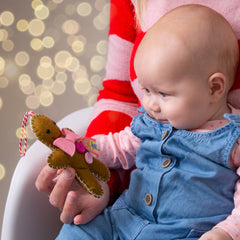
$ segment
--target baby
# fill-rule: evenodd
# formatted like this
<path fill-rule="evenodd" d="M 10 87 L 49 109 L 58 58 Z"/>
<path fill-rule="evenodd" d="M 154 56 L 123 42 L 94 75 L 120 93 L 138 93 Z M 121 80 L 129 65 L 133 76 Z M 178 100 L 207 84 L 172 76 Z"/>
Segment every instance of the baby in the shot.
<path fill-rule="evenodd" d="M 103 213 L 87 224 L 83 225 L 64 225 L 57 239 L 144 239 L 161 239 L 165 240 L 178 239 L 236 239 L 238 232 L 236 224 L 240 224 L 240 216 L 235 214 L 239 211 L 240 206 L 234 200 L 234 193 L 238 178 L 236 170 L 240 165 L 239 147 L 240 129 L 240 112 L 227 103 L 228 93 L 234 81 L 238 65 L 239 53 L 237 40 L 231 27 L 223 17 L 211 9 L 198 5 L 186 5 L 172 10 L 160 19 L 145 35 L 137 51 L 134 64 L 139 83 L 143 90 L 141 113 L 133 119 L 131 126 L 119 133 L 96 136 L 100 152 L 100 157 L 109 167 L 130 169 L 136 162 L 136 168 L 132 173 L 129 189 L 124 192 L 112 207 L 106 208 Z"/>

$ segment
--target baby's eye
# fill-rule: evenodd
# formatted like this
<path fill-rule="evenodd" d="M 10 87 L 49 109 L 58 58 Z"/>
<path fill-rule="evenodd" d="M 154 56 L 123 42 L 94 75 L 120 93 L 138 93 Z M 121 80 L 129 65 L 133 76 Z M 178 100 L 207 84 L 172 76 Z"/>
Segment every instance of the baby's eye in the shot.
<path fill-rule="evenodd" d="M 146 88 L 144 88 L 142 89 L 146 92 L 144 93 L 150 93 L 150 90 Z"/>
<path fill-rule="evenodd" d="M 161 92 L 160 91 L 160 95 L 162 95 L 162 97 L 167 97 L 168 95 L 168 94 Z"/>

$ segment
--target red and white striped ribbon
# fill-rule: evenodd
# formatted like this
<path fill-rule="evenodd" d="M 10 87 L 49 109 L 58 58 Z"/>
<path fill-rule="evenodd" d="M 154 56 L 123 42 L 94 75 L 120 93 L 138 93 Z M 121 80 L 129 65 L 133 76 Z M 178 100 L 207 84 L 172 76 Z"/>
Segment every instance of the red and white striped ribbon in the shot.
<path fill-rule="evenodd" d="M 25 113 L 22 123 L 21 130 L 20 138 L 19 143 L 19 152 L 22 157 L 26 155 L 25 154 L 27 149 L 27 134 L 26 127 L 28 119 L 28 117 L 32 117 L 34 114 L 34 112 L 33 111 L 29 111 Z M 24 140 L 24 146 L 22 146 L 23 142 L 23 138 Z"/>

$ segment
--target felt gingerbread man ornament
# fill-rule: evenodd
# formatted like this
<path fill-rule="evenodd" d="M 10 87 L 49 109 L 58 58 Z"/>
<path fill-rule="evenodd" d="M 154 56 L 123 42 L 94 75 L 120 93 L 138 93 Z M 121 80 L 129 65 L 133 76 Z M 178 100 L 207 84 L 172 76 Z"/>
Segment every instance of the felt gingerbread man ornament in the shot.
<path fill-rule="evenodd" d="M 98 153 L 96 142 L 93 138 L 84 138 L 67 128 L 60 129 L 54 121 L 42 114 L 35 114 L 31 111 L 26 113 L 23 120 L 21 137 L 19 144 L 19 148 L 21 156 L 24 156 L 27 148 L 27 139 L 25 138 L 24 146 L 22 146 L 22 141 L 25 130 L 28 117 L 31 116 L 31 127 L 32 131 L 39 140 L 50 148 L 52 152 L 48 157 L 47 162 L 49 166 L 55 169 L 60 169 L 70 167 L 74 168 L 76 172 L 76 178 L 79 183 L 84 189 L 97 198 L 100 198 L 103 194 L 103 190 L 98 181 L 108 181 L 110 176 L 109 170 L 102 162 L 97 159 Z"/>

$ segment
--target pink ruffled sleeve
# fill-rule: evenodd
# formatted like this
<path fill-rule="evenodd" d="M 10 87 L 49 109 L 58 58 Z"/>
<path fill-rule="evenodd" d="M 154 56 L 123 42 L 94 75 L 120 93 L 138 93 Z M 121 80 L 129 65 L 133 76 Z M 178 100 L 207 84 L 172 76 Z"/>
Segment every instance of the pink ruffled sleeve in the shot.
<path fill-rule="evenodd" d="M 99 148 L 99 159 L 105 163 L 109 168 L 117 168 L 130 169 L 135 164 L 136 154 L 137 150 L 141 143 L 141 140 L 132 134 L 130 127 L 126 127 L 125 129 L 117 133 L 110 133 L 107 135 L 95 135 L 94 138 L 96 139 L 98 148 Z"/>
<path fill-rule="evenodd" d="M 234 204 L 235 206 L 233 210 L 231 215 L 225 220 L 216 225 L 214 228 L 220 228 L 227 232 L 232 238 L 234 240 L 239 240 L 240 238 L 240 178 L 236 183 L 235 187 L 234 200 Z M 237 173 L 240 177 L 240 138 L 235 145 L 232 152 L 230 162 L 232 166 L 237 168 Z"/>

